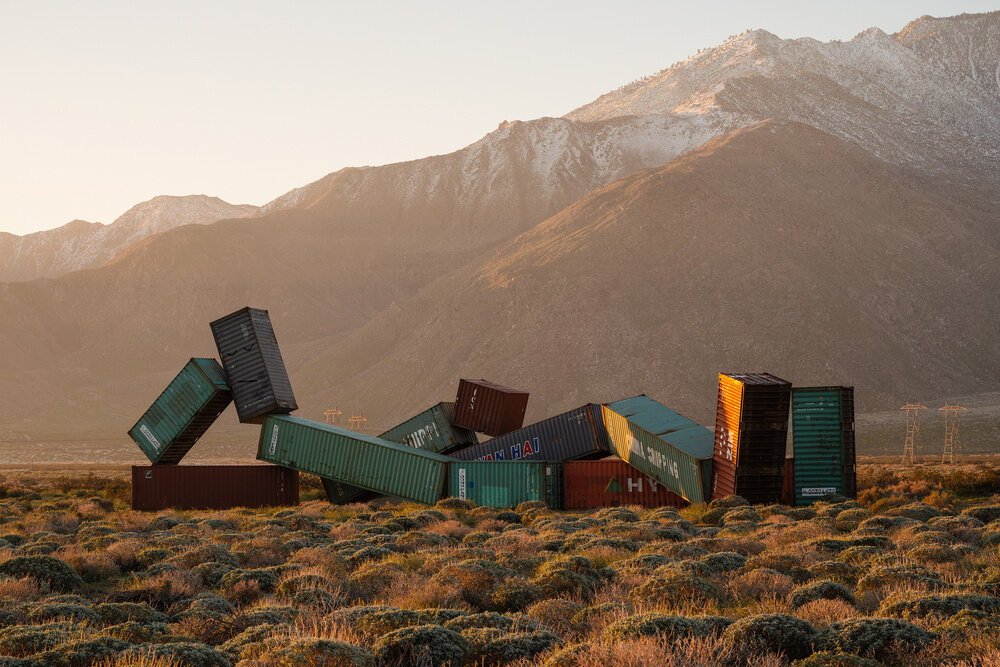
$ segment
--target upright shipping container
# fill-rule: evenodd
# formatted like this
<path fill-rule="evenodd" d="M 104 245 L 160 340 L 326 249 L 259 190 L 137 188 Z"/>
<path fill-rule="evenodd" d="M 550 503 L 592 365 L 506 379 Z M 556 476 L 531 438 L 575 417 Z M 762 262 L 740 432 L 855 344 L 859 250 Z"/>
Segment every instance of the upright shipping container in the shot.
<path fill-rule="evenodd" d="M 666 488 L 690 502 L 705 502 L 708 498 L 708 488 L 712 467 L 713 435 L 711 431 L 644 395 L 603 405 L 603 419 L 614 453 L 641 472 L 653 478 Z"/>
<path fill-rule="evenodd" d="M 546 469 L 549 464 L 544 461 L 456 461 L 449 464 L 449 480 L 448 487 L 450 496 L 470 500 L 480 505 L 498 508 L 513 508 L 522 502 L 533 501 L 546 502 Z"/>
<path fill-rule="evenodd" d="M 600 405 L 589 404 L 536 423 L 482 443 L 452 452 L 451 457 L 461 460 L 506 461 L 525 459 L 562 461 L 592 457 L 605 457 L 609 451 L 609 442 L 601 420 Z"/>
<path fill-rule="evenodd" d="M 378 493 L 434 505 L 442 494 L 450 458 L 328 425 L 290 416 L 272 415 L 267 417 L 261 432 L 257 455 L 258 459 Z"/>
<path fill-rule="evenodd" d="M 546 480 L 546 505 L 551 509 L 564 509 L 564 494 L 565 490 L 564 483 L 564 463 L 561 461 L 548 461 L 545 468 Z"/>
<path fill-rule="evenodd" d="M 778 502 L 781 497 L 785 452 L 787 443 L 788 416 L 791 384 L 770 374 L 744 374 L 720 373 L 715 434 L 711 498 L 737 494 L 754 503 Z"/>
<path fill-rule="evenodd" d="M 832 386 L 822 387 L 793 388 L 791 398 L 793 454 L 795 458 L 794 479 L 795 502 L 799 505 L 808 504 L 829 493 L 848 495 L 856 490 L 854 479 L 855 463 L 853 449 L 853 387 Z"/>
<path fill-rule="evenodd" d="M 481 380 L 460 379 L 456 400 L 454 424 L 470 430 L 493 436 L 500 436 L 520 428 L 523 423 L 529 393 Z"/>
<path fill-rule="evenodd" d="M 228 376 L 239 419 L 243 423 L 261 423 L 268 414 L 286 414 L 298 409 L 268 314 L 267 310 L 246 307 L 212 322 L 211 327 L 223 367 Z"/>
<path fill-rule="evenodd" d="M 786 457 L 783 475 L 783 481 L 781 503 L 790 506 L 795 506 L 794 469 L 794 457 Z"/>
<path fill-rule="evenodd" d="M 283 467 L 267 465 L 152 465 L 132 467 L 132 508 L 136 510 L 157 511 L 169 508 L 184 509 L 229 509 L 235 507 L 289 506 L 299 504 L 298 472 Z"/>
<path fill-rule="evenodd" d="M 192 358 L 130 430 L 128 434 L 153 464 L 177 464 L 217 418 L 233 399 L 224 371 L 214 359 Z"/>
<path fill-rule="evenodd" d="M 571 461 L 563 464 L 564 491 L 565 509 L 586 509 L 627 505 L 638 505 L 646 507 L 669 506 L 679 508 L 686 507 L 689 503 L 634 467 L 617 458 L 595 461 Z"/>
<path fill-rule="evenodd" d="M 442 402 L 379 435 L 379 438 L 427 451 L 446 454 L 456 449 L 476 444 L 477 438 L 475 432 L 456 426 L 452 423 L 454 416 L 454 403 Z M 352 502 L 364 502 L 378 496 L 370 491 L 332 480 L 323 479 L 323 484 L 328 500 L 335 504 L 344 504 Z"/>

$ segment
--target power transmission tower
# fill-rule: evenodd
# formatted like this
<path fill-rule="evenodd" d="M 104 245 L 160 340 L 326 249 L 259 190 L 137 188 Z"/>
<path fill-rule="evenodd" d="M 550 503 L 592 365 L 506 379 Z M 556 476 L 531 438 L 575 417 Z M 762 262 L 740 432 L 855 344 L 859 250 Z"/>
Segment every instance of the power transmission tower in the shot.
<path fill-rule="evenodd" d="M 348 420 L 351 425 L 351 430 L 362 433 L 365 431 L 365 425 L 368 420 L 363 415 L 363 413 L 352 413 L 352 417 Z"/>
<path fill-rule="evenodd" d="M 332 425 L 336 425 L 336 418 L 343 413 L 335 407 L 327 410 L 323 413 L 327 424 Z"/>
<path fill-rule="evenodd" d="M 902 459 L 902 463 L 906 464 L 906 459 L 909 454 L 911 466 L 914 464 L 914 453 L 915 445 L 920 428 L 920 411 L 928 408 L 920 404 L 907 403 L 899 409 L 906 411 L 906 435 Z"/>
<path fill-rule="evenodd" d="M 944 450 L 942 458 L 942 463 L 954 463 L 954 447 L 961 448 L 959 436 L 959 425 L 961 412 L 968 410 L 961 406 L 957 401 L 955 405 L 950 405 L 946 402 L 944 407 L 938 409 L 944 412 L 945 430 Z"/>

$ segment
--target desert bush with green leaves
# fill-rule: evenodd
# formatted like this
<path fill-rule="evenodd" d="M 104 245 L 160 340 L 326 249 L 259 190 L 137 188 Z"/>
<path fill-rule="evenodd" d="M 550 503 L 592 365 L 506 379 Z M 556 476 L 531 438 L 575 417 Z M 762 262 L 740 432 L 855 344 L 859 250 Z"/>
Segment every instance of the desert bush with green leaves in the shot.
<path fill-rule="evenodd" d="M 750 504 L 736 496 L 682 509 L 629 506 L 586 511 L 554 511 L 537 502 L 502 511 L 451 498 L 430 507 L 387 500 L 336 507 L 324 501 L 306 478 L 304 500 L 298 507 L 145 513 L 129 510 L 127 484 L 118 479 L 90 476 L 7 476 L 0 505 L 0 665 L 142 667 L 310 665 L 432 666 L 591 665 L 978 665 L 1000 656 L 1000 495 L 1000 474 L 989 465 L 969 470 L 861 466 L 858 501 L 831 497 L 807 507 Z"/>

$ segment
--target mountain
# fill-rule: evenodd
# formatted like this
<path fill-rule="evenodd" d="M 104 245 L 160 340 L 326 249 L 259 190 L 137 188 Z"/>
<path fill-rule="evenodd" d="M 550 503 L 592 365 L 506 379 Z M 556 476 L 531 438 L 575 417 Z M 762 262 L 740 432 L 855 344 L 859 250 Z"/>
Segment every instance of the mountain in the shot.
<path fill-rule="evenodd" d="M 561 117 L 506 123 L 461 151 L 398 164 L 340 170 L 255 209 L 241 210 L 211 224 L 181 226 L 123 243 L 115 255 L 53 279 L 0 283 L 0 441 L 123 443 L 124 433 L 190 356 L 216 356 L 207 322 L 246 305 L 269 308 L 303 415 L 317 419 L 328 405 L 365 410 L 372 425 L 387 427 L 432 403 L 450 398 L 459 377 L 484 377 L 530 390 L 529 419 L 588 402 L 645 392 L 703 421 L 710 421 L 718 370 L 769 370 L 800 383 L 855 383 L 861 411 L 890 408 L 899 400 L 1000 391 L 996 366 L 1000 193 L 996 182 L 997 98 L 983 72 L 995 52 L 999 14 L 915 20 L 896 36 L 869 30 L 846 43 L 779 39 L 763 31 L 751 32 Z M 246 448 L 257 432 L 226 415 L 207 440 Z M 962 45 L 976 72 L 961 68 Z"/>
<path fill-rule="evenodd" d="M 101 265 L 126 248 L 149 237 L 179 226 L 191 224 L 208 224 L 224 218 L 243 217 L 254 213 L 258 207 L 247 205 L 231 205 L 215 197 L 194 195 L 185 197 L 159 196 L 134 206 L 109 225 L 75 220 L 61 227 L 21 236 L 0 232 L 0 282 L 24 281 L 42 277 L 54 278 L 69 272 Z"/>

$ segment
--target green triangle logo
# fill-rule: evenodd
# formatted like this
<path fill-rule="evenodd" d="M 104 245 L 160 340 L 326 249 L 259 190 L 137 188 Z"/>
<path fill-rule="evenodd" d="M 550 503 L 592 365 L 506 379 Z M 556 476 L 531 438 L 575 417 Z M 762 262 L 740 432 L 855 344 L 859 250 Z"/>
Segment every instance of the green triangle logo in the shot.
<path fill-rule="evenodd" d="M 616 476 L 613 476 L 605 489 L 605 493 L 614 492 L 624 492 L 621 486 L 617 480 Z"/>

